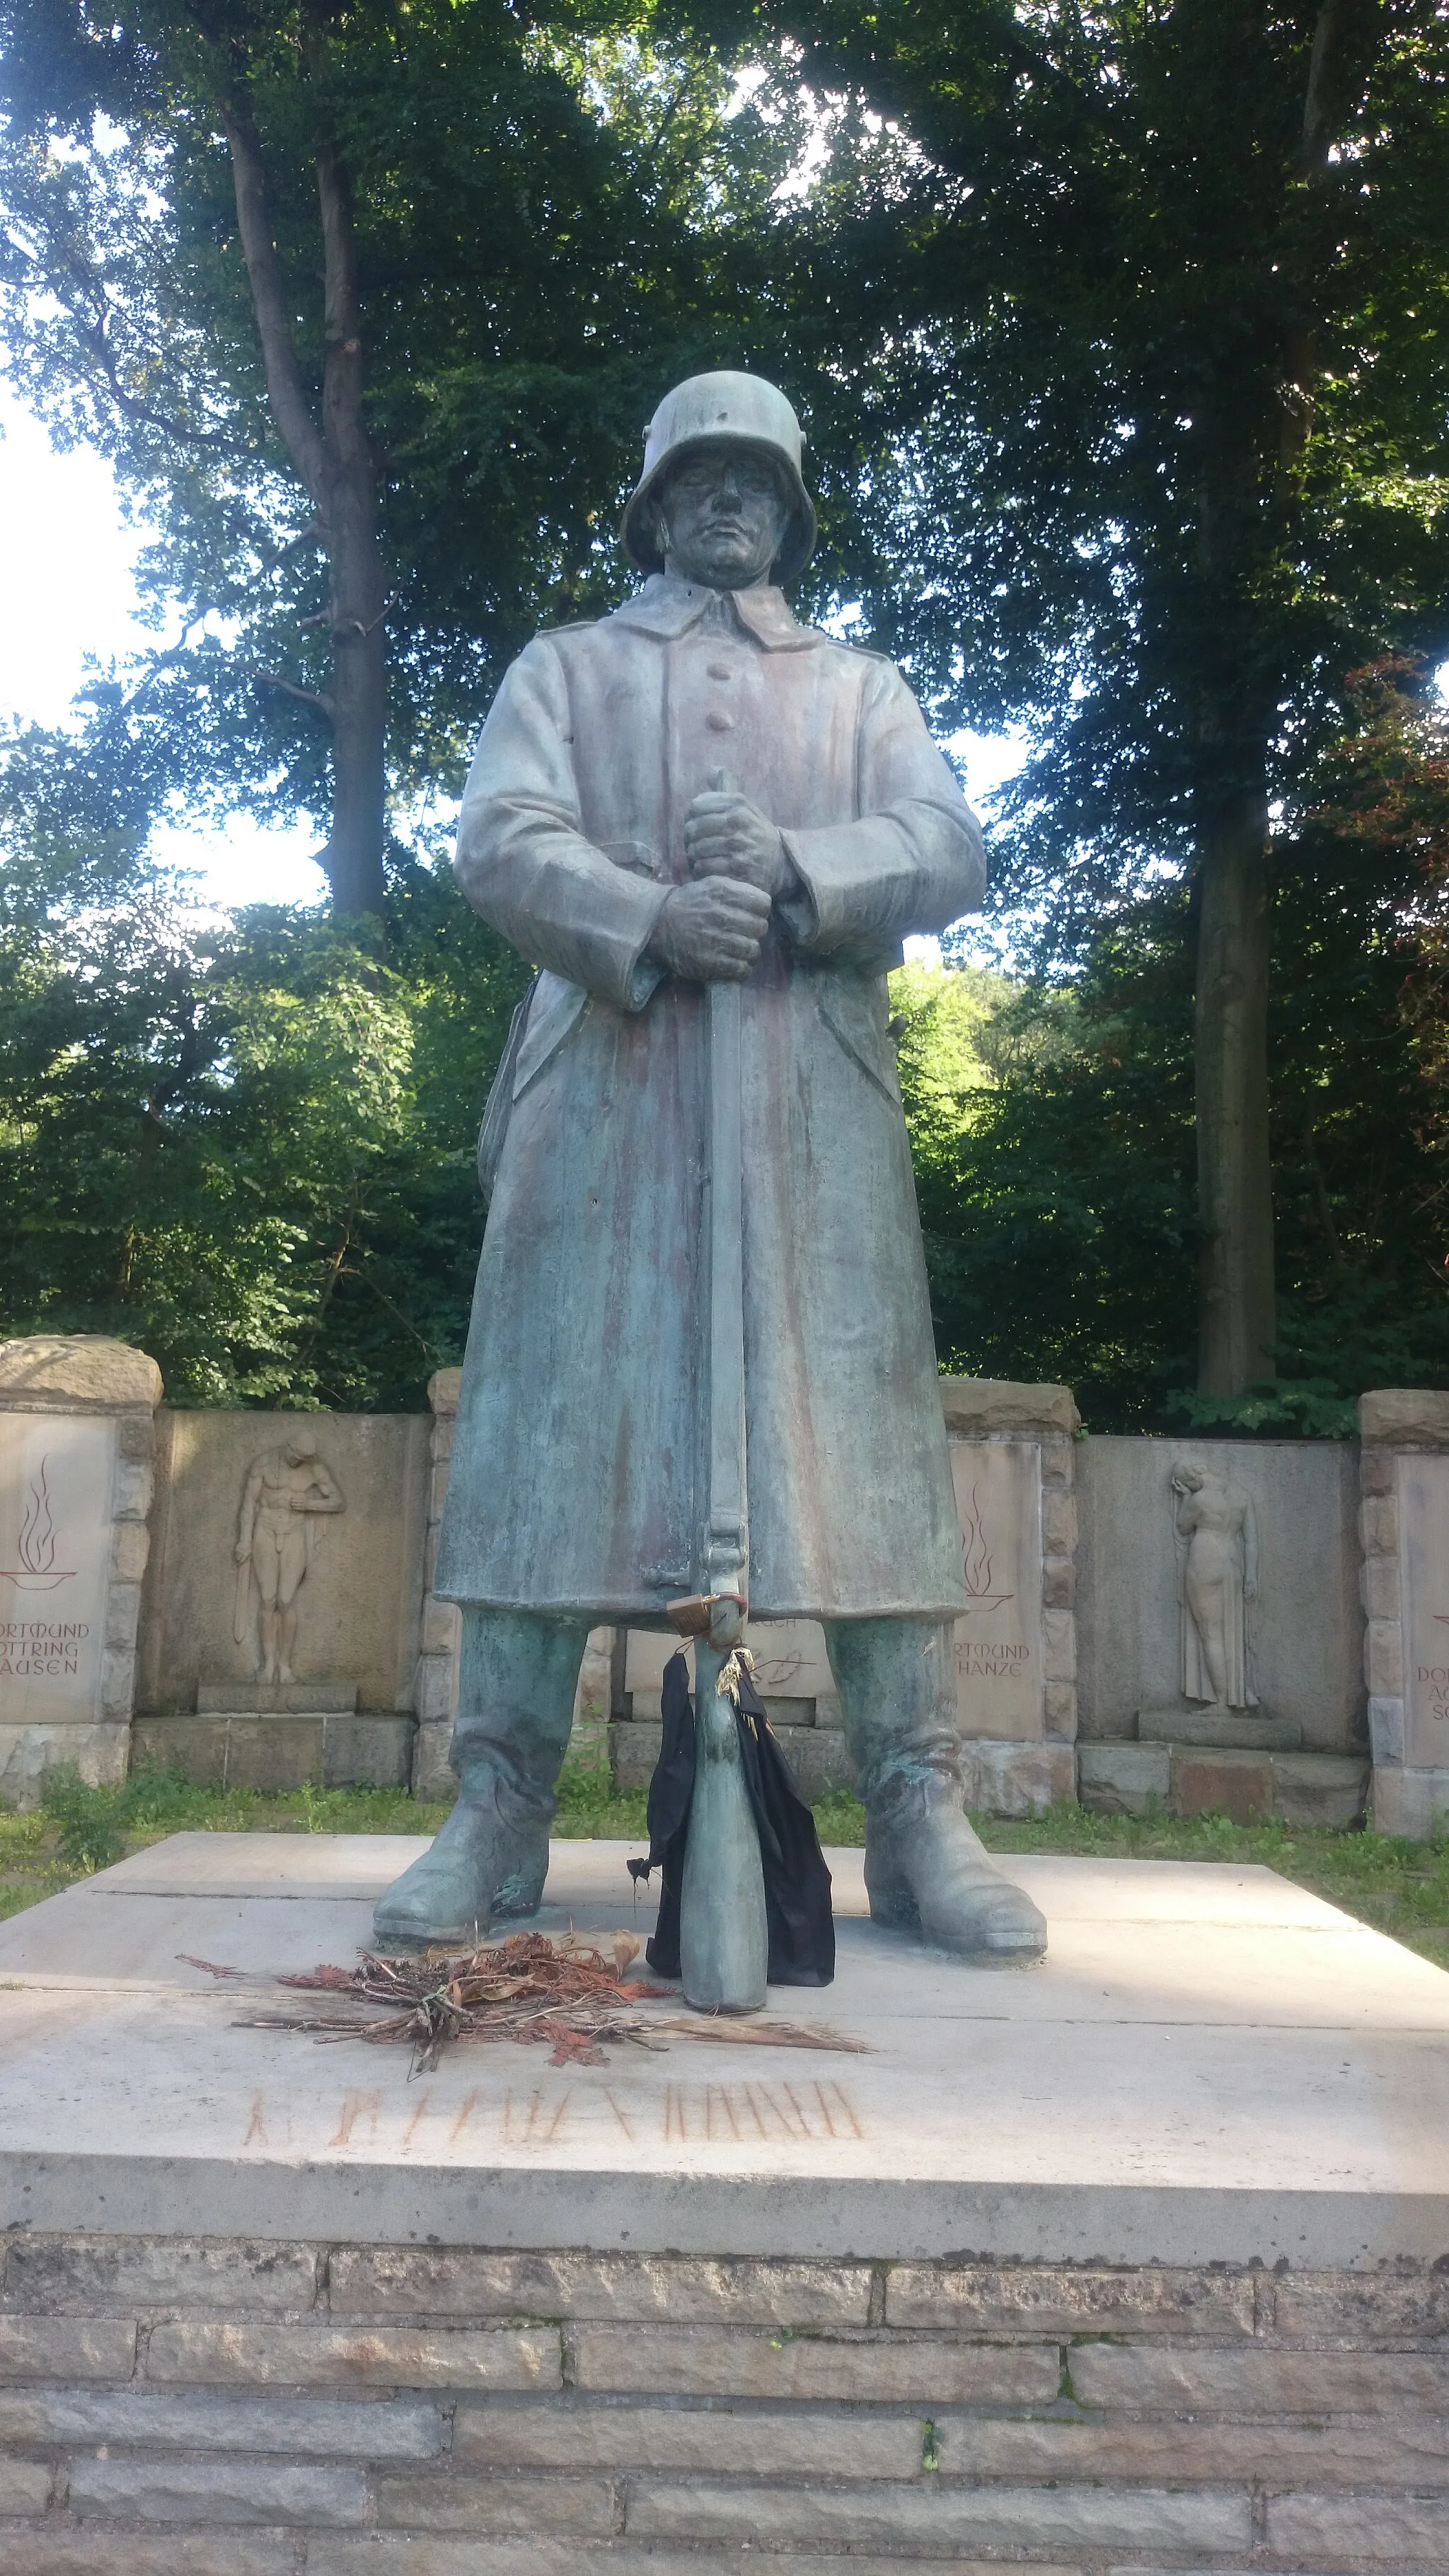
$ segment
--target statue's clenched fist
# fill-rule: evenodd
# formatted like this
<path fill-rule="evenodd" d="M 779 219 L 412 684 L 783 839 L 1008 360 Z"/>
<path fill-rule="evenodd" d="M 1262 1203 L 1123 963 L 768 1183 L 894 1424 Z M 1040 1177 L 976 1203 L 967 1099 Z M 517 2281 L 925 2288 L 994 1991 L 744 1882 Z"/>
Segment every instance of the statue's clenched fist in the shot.
<path fill-rule="evenodd" d="M 651 954 L 669 971 L 683 980 L 701 982 L 744 980 L 753 970 L 771 918 L 771 897 L 756 885 L 729 877 L 710 876 L 675 888 L 668 896 L 657 918 L 649 945 Z"/>
<path fill-rule="evenodd" d="M 697 795 L 690 805 L 684 828 L 685 849 L 692 875 L 736 880 L 757 886 L 774 900 L 789 892 L 796 875 L 780 831 L 758 808 L 736 790 L 721 788 Z"/>

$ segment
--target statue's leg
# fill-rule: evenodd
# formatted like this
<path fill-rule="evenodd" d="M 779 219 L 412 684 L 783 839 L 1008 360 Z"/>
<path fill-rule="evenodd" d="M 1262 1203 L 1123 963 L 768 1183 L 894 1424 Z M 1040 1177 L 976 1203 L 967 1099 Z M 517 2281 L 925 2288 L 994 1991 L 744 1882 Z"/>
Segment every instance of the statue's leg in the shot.
<path fill-rule="evenodd" d="M 859 1791 L 867 1810 L 865 1874 L 873 1919 L 960 1952 L 1022 1958 L 1039 1956 L 1046 1947 L 1046 1923 L 1034 1903 L 994 1867 L 966 1818 L 955 1720 L 953 1645 L 950 1623 L 908 1617 L 827 1622 L 826 1645 L 840 1694 L 848 1745 L 859 1770 Z"/>
<path fill-rule="evenodd" d="M 578 1676 L 590 1623 L 463 1607 L 459 1703 L 449 1760 L 460 1781 L 460 1797 L 430 1848 L 386 1893 L 375 1910 L 374 1927 L 378 1943 L 473 1939 L 494 1919 L 532 1914 L 540 1903 L 548 1859 L 548 1829 L 555 1807 L 553 1788 L 568 1744 Z"/>

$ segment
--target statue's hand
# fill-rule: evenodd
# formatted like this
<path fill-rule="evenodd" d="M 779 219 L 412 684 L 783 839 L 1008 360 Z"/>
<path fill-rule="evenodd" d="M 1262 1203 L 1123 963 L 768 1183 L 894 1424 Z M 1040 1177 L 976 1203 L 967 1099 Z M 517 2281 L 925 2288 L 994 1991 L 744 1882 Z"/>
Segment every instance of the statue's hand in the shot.
<path fill-rule="evenodd" d="M 250 1549 L 245 1541 L 239 1541 L 234 1548 L 234 1561 L 239 1567 L 248 1561 L 250 1554 Z"/>
<path fill-rule="evenodd" d="M 660 910 L 649 945 L 652 956 L 670 972 L 688 982 L 744 980 L 754 968 L 770 919 L 770 898 L 756 886 L 727 877 L 709 877 L 673 889 Z"/>
<path fill-rule="evenodd" d="M 787 894 L 798 879 L 780 832 L 747 798 L 730 789 L 699 794 L 692 802 L 685 821 L 684 840 L 691 871 L 696 878 L 723 878 L 751 884 L 775 900 Z"/>

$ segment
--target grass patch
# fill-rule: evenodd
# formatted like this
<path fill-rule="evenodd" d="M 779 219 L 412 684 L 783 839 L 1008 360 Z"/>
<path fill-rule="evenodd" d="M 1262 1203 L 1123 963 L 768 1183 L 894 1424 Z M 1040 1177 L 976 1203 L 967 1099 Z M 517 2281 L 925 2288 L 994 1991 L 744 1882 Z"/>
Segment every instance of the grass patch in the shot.
<path fill-rule="evenodd" d="M 1449 1837 L 1418 1844 L 1367 1831 L 1295 1828 L 1274 1823 L 1240 1827 L 1221 1815 L 1196 1819 L 1104 1817 L 1065 1804 L 1031 1818 L 974 1817 L 985 1844 L 995 1851 L 1265 1864 L 1449 1970 Z M 0 1921 L 111 1861 L 181 1830 L 432 1834 L 448 1812 L 446 1802 L 416 1802 L 407 1790 L 303 1788 L 286 1793 L 196 1788 L 175 1773 L 142 1770 L 114 1789 L 91 1790 L 70 1771 L 50 1775 L 45 1809 L 27 1815 L 0 1810 Z M 573 1750 L 560 1777 L 555 1834 L 566 1839 L 612 1838 L 645 1847 L 645 1792 L 616 1793 L 601 1745 Z M 854 1797 L 836 1794 L 814 1808 L 822 1842 L 856 1846 L 864 1841 L 864 1810 Z"/>

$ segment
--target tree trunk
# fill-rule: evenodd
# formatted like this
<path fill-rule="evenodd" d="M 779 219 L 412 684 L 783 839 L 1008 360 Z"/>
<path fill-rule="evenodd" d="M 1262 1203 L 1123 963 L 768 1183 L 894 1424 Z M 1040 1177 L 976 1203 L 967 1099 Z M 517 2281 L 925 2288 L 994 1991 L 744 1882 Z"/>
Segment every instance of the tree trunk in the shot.
<path fill-rule="evenodd" d="M 223 94 L 223 113 L 232 164 L 238 225 L 273 415 L 295 470 L 315 505 L 320 540 L 329 563 L 333 688 L 319 703 L 332 725 L 334 802 L 331 834 L 322 854 L 338 915 L 383 917 L 385 821 L 385 593 L 376 524 L 377 478 L 362 405 L 362 346 L 355 238 L 346 172 L 332 143 L 319 145 L 316 160 L 324 257 L 325 343 L 322 420 L 317 422 L 299 367 L 270 216 L 261 143 L 245 90 L 232 83 Z M 321 35 L 308 48 L 315 73 L 326 69 L 315 51 Z"/>
<path fill-rule="evenodd" d="M 1260 794 L 1241 794 L 1212 813 L 1200 836 L 1195 1051 L 1200 1252 L 1199 1388 L 1206 1394 L 1231 1397 L 1274 1373 L 1274 1249 L 1269 1131 L 1267 1019 L 1270 935 L 1266 798 Z"/>

